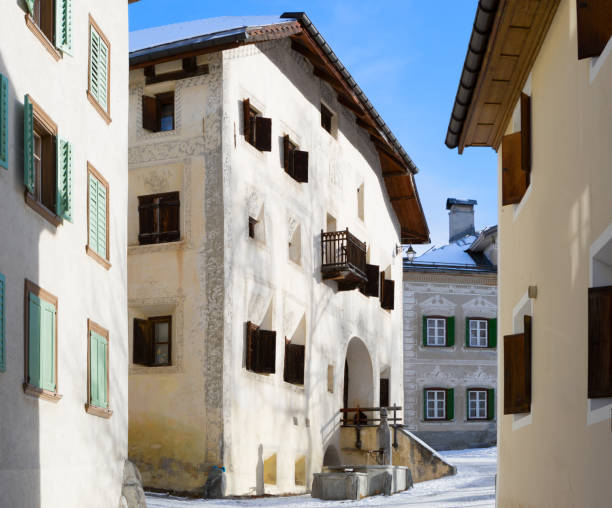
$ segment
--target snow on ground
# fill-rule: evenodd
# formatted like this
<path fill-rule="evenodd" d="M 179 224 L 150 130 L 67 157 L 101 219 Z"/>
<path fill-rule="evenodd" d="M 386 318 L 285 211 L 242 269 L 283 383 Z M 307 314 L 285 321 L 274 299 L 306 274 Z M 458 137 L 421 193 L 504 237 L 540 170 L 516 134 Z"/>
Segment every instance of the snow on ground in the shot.
<path fill-rule="evenodd" d="M 484 507 L 491 508 L 495 507 L 495 482 L 497 450 L 492 448 L 439 452 L 446 460 L 457 466 L 457 475 L 436 480 L 416 484 L 413 489 L 389 497 L 379 496 L 369 497 L 357 502 L 353 501 L 324 501 L 312 498 L 308 495 L 251 499 L 193 500 L 172 497 L 149 493 L 147 497 L 148 508 L 215 508 L 238 507 L 295 507 L 320 508 L 341 507 L 345 508 L 381 506 L 390 507 L 419 506 L 425 508 L 453 508 Z"/>

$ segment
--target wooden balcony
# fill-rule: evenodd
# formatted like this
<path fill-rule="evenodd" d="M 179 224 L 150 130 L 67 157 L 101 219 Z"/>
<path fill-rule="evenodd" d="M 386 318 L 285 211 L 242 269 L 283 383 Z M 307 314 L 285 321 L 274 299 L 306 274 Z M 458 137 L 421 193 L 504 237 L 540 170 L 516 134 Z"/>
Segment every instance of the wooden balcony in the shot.
<path fill-rule="evenodd" d="M 366 269 L 366 244 L 362 242 L 349 232 L 348 227 L 345 231 L 327 232 L 321 231 L 321 246 L 322 266 L 321 270 L 324 279 L 337 280 L 339 290 L 347 290 L 354 289 L 367 280 Z"/>

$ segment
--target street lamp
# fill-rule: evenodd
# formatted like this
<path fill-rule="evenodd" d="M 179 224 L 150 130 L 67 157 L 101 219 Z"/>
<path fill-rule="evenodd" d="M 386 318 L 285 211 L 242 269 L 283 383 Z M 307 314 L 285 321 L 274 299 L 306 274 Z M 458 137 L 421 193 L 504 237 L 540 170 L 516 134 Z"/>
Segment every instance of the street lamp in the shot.
<path fill-rule="evenodd" d="M 409 262 L 412 263 L 414 259 L 416 252 L 412 247 L 411 244 L 406 252 L 406 256 Z"/>

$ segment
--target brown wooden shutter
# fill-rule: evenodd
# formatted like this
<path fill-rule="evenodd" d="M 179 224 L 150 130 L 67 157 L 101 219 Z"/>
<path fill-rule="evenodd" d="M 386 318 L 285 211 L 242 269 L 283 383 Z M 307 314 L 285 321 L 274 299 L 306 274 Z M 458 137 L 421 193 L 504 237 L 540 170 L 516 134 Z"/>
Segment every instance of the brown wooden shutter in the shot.
<path fill-rule="evenodd" d="M 151 327 L 148 320 L 138 319 L 134 318 L 133 339 L 133 364 L 149 365 L 151 364 L 152 352 L 152 340 Z"/>
<path fill-rule="evenodd" d="M 366 264 L 366 272 L 367 280 L 363 286 L 362 293 L 367 296 L 378 297 L 379 293 L 379 266 L 377 265 Z"/>
<path fill-rule="evenodd" d="M 527 177 L 526 185 L 529 186 L 529 177 L 531 169 L 531 159 L 532 155 L 531 150 L 531 97 L 521 92 L 520 106 L 521 112 L 521 166 L 523 171 L 527 172 Z"/>
<path fill-rule="evenodd" d="M 296 344 L 286 343 L 285 346 L 285 361 L 284 380 L 290 383 L 304 385 L 304 368 L 305 346 Z"/>
<path fill-rule="evenodd" d="M 381 378 L 380 381 L 380 388 L 379 407 L 389 407 L 389 379 Z"/>
<path fill-rule="evenodd" d="M 303 183 L 308 183 L 308 152 L 296 150 L 293 150 L 292 154 L 293 160 L 293 176 L 298 182 Z"/>
<path fill-rule="evenodd" d="M 139 205 L 138 209 L 139 213 L 139 244 L 148 244 L 156 242 L 154 235 L 156 228 L 156 210 L 157 206 L 154 201 L 155 196 L 138 196 Z"/>
<path fill-rule="evenodd" d="M 263 330 L 259 329 L 257 332 L 256 353 L 257 359 L 256 371 L 262 373 L 275 373 L 275 360 L 276 338 L 276 332 L 274 331 Z"/>
<path fill-rule="evenodd" d="M 381 302 L 381 307 L 387 310 L 394 310 L 394 280 L 383 280 L 383 296 Z"/>
<path fill-rule="evenodd" d="M 176 241 L 180 239 L 179 211 L 180 207 L 179 192 L 171 192 L 160 195 L 160 200 L 159 204 L 160 212 L 160 236 L 159 241 L 162 242 Z"/>
<path fill-rule="evenodd" d="M 612 286 L 589 288 L 588 293 L 588 398 L 612 397 Z"/>
<path fill-rule="evenodd" d="M 283 166 L 285 171 L 293 176 L 291 172 L 291 153 L 290 155 L 291 147 L 290 141 L 288 135 L 285 135 L 283 139 Z"/>
<path fill-rule="evenodd" d="M 159 117 L 158 102 L 156 98 L 143 95 L 142 98 L 142 112 L 143 128 L 155 132 L 159 132 Z"/>
<path fill-rule="evenodd" d="M 381 270 L 379 278 L 379 295 L 381 303 L 381 307 L 382 306 L 382 302 L 384 298 L 384 290 L 385 272 Z"/>
<path fill-rule="evenodd" d="M 531 400 L 531 316 L 524 316 L 524 333 L 520 334 L 508 335 L 504 337 L 504 414 L 509 414 L 526 413 L 530 412 Z"/>
<path fill-rule="evenodd" d="M 609 0 L 577 0 L 577 29 L 578 51 L 578 59 L 599 56 L 605 47 L 612 34 L 612 7 Z"/>
<path fill-rule="evenodd" d="M 271 136 L 272 120 L 269 118 L 259 117 L 259 116 L 255 118 L 256 126 L 256 135 L 255 146 L 258 150 L 263 151 L 271 151 Z"/>
<path fill-rule="evenodd" d="M 258 327 L 250 321 L 246 323 L 246 334 L 245 349 L 246 351 L 245 366 L 247 370 L 256 371 L 256 356 L 255 352 L 256 346 L 256 338 Z"/>
<path fill-rule="evenodd" d="M 250 118 L 250 99 L 243 99 L 243 133 L 246 140 L 250 142 L 251 129 Z"/>
<path fill-rule="evenodd" d="M 509 135 L 503 136 L 502 141 L 502 206 L 519 203 L 526 191 L 528 184 L 528 173 L 522 169 L 521 136 L 521 132 L 517 132 Z"/>

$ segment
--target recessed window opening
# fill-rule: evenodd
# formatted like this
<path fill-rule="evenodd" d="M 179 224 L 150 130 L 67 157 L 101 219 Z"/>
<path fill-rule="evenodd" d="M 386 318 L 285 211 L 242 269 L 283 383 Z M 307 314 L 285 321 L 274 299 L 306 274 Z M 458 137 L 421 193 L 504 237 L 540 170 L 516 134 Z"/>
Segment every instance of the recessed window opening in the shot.
<path fill-rule="evenodd" d="M 54 20 L 55 0 L 34 0 L 34 10 L 33 17 L 34 21 L 49 41 L 54 41 Z"/>
<path fill-rule="evenodd" d="M 363 220 L 364 222 L 364 184 L 362 183 L 357 189 L 357 212 L 359 219 Z"/>
<path fill-rule="evenodd" d="M 142 100 L 142 120 L 144 129 L 154 132 L 170 131 L 175 129 L 175 118 L 174 91 L 157 94 L 153 97 L 143 95 Z"/>
<path fill-rule="evenodd" d="M 427 346 L 446 346 L 446 318 L 427 318 Z"/>
<path fill-rule="evenodd" d="M 427 412 L 426 417 L 428 419 L 446 419 L 445 405 L 446 406 L 446 390 L 428 390 L 426 393 L 427 400 L 426 401 Z"/>
<path fill-rule="evenodd" d="M 249 237 L 255 240 L 260 242 L 265 243 L 265 215 L 264 206 L 262 205 L 259 213 L 257 217 L 249 216 L 248 221 L 248 231 Z"/>
<path fill-rule="evenodd" d="M 328 133 L 332 134 L 332 127 L 333 119 L 334 115 L 331 110 L 322 103 L 321 103 L 320 107 L 321 115 L 321 125 Z"/>
<path fill-rule="evenodd" d="M 487 392 L 484 390 L 469 390 L 468 393 L 468 419 L 487 419 Z"/>
<path fill-rule="evenodd" d="M 248 217 L 249 222 L 249 226 L 248 229 L 249 233 L 249 237 L 254 239 L 255 237 L 255 230 L 258 220 L 252 217 Z"/>
<path fill-rule="evenodd" d="M 179 219 L 180 208 L 179 191 L 143 196 L 138 196 L 139 208 L 139 244 L 147 244 L 171 242 L 180 240 L 180 228 Z"/>
<path fill-rule="evenodd" d="M 306 324 L 305 315 L 303 315 L 296 329 L 290 339 L 285 338 L 284 381 L 298 385 L 304 385 L 305 358 Z"/>
<path fill-rule="evenodd" d="M 326 231 L 329 232 L 333 232 L 337 231 L 337 222 L 335 217 L 328 213 L 327 212 L 326 219 Z"/>
<path fill-rule="evenodd" d="M 488 345 L 488 320 L 481 320 L 471 319 L 469 324 L 470 340 L 470 347 L 482 347 L 486 348 Z"/>
<path fill-rule="evenodd" d="M 55 136 L 40 123 L 35 120 L 34 125 L 34 157 L 35 179 L 35 199 L 45 206 L 49 210 L 55 212 L 56 208 L 56 141 Z"/>
<path fill-rule="evenodd" d="M 289 259 L 295 263 L 299 265 L 301 264 L 301 227 L 299 224 L 295 229 L 293 233 L 289 242 Z"/>
<path fill-rule="evenodd" d="M 151 366 L 171 366 L 172 321 L 172 316 L 160 316 L 146 319 L 134 319 L 133 352 L 133 363 Z"/>

